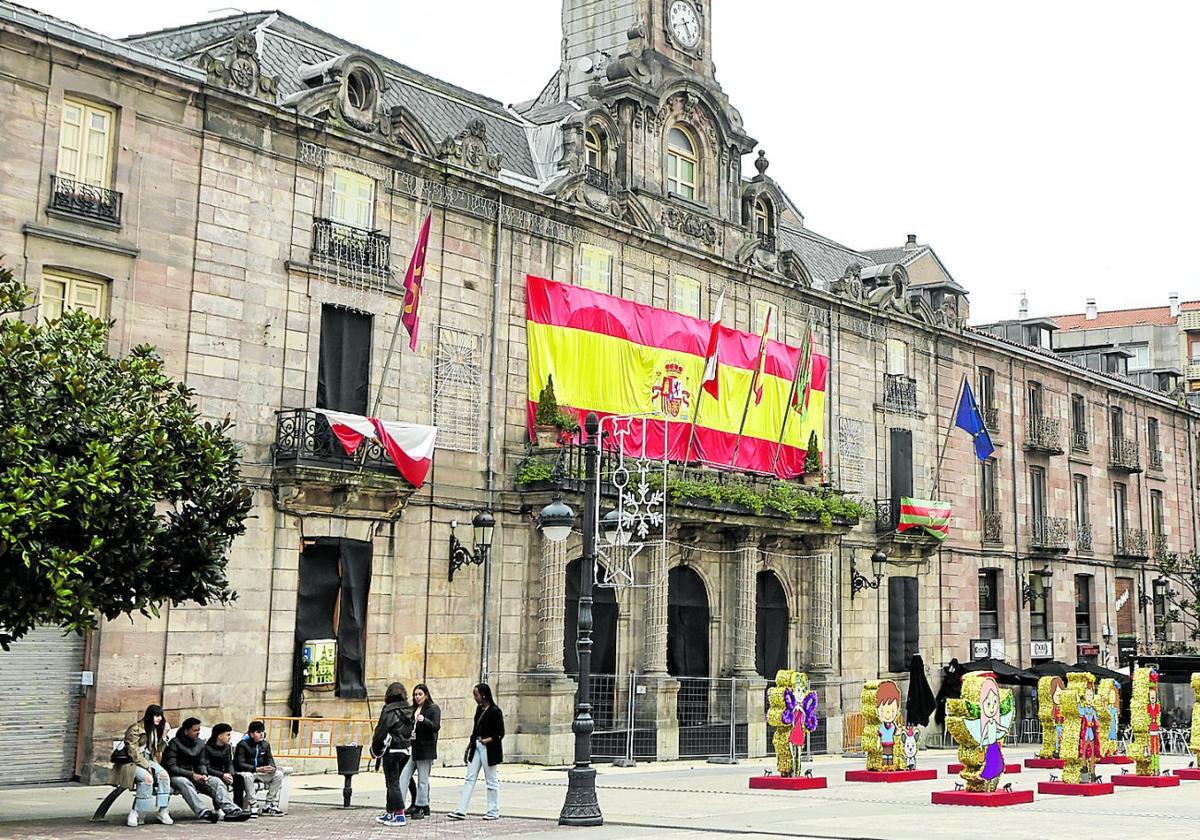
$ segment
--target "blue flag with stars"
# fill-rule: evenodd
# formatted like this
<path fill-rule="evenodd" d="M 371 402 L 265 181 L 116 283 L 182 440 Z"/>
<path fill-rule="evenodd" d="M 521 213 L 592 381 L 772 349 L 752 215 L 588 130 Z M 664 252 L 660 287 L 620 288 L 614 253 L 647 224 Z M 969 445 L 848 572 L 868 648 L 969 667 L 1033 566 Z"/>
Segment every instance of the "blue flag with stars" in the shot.
<path fill-rule="evenodd" d="M 995 449 L 986 428 L 983 418 L 968 381 L 964 378 L 957 414 L 953 424 L 971 435 L 976 453 L 980 461 L 985 461 L 991 456 Z"/>

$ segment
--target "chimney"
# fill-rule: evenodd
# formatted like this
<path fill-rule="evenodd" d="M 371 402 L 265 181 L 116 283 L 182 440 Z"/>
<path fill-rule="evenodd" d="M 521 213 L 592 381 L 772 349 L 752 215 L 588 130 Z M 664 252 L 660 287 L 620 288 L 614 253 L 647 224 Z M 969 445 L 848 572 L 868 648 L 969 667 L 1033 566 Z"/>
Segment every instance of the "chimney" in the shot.
<path fill-rule="evenodd" d="M 1179 293 L 1173 291 L 1169 296 L 1170 311 L 1171 317 L 1178 317 L 1180 313 Z"/>
<path fill-rule="evenodd" d="M 1019 320 L 1025 320 L 1028 316 L 1028 301 L 1027 294 L 1023 291 L 1021 294 L 1018 316 Z"/>
<path fill-rule="evenodd" d="M 906 243 L 904 247 L 904 251 L 915 251 L 918 247 L 916 234 L 908 234 Z"/>
<path fill-rule="evenodd" d="M 1098 316 L 1096 298 L 1087 298 L 1086 303 L 1085 320 L 1091 321 L 1096 320 Z"/>

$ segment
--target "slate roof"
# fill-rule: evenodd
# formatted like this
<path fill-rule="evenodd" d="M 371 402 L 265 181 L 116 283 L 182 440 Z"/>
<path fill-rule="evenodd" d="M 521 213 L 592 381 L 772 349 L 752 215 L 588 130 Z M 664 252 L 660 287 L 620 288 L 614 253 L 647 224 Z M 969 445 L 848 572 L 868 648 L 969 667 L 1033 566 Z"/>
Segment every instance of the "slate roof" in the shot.
<path fill-rule="evenodd" d="M 1065 331 L 1138 326 L 1169 326 L 1177 323 L 1177 317 L 1171 315 L 1169 306 L 1160 306 L 1105 311 L 1097 312 L 1096 319 L 1088 320 L 1085 313 L 1050 316 L 1060 329 Z M 1200 311 L 1200 301 L 1189 301 L 1180 303 L 1181 311 Z"/>
<path fill-rule="evenodd" d="M 779 248 L 794 250 L 807 267 L 813 278 L 814 284 L 821 288 L 828 288 L 831 283 L 841 278 L 850 264 L 868 265 L 873 262 L 863 254 L 807 229 L 792 228 L 781 225 L 778 230 Z"/>
<path fill-rule="evenodd" d="M 902 247 L 879 249 L 868 249 L 861 252 L 873 261 L 881 264 L 894 263 L 906 266 L 918 257 L 930 250 L 928 245 L 920 245 L 916 249 L 908 250 Z"/>
<path fill-rule="evenodd" d="M 419 121 L 434 141 L 460 133 L 472 119 L 481 118 L 486 123 L 489 143 L 501 156 L 501 167 L 528 177 L 537 177 L 524 122 L 508 111 L 502 103 L 435 78 L 335 36 L 283 13 L 260 12 L 234 16 L 187 26 L 130 36 L 126 41 L 170 58 L 188 58 L 220 45 L 245 28 L 261 26 L 259 58 L 264 74 L 280 76 L 279 92 L 282 99 L 305 88 L 298 74 L 304 65 L 320 63 L 351 52 L 363 52 L 380 64 L 390 86 L 381 99 L 385 106 L 403 105 Z"/>

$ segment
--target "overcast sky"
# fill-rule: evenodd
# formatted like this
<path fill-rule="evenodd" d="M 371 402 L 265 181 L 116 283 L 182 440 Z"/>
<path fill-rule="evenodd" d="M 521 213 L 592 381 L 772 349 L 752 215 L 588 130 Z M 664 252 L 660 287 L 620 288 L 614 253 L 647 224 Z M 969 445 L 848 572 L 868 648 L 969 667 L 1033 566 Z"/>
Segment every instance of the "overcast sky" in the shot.
<path fill-rule="evenodd" d="M 1015 316 L 1021 290 L 1027 291 L 1032 315 L 1082 311 L 1085 298 L 1094 295 L 1102 309 L 1165 304 L 1170 291 L 1200 299 L 1200 268 L 1191 253 L 1200 225 L 1200 111 L 1197 107 L 1199 3 L 1161 0 L 1135 4 L 1108 0 L 1009 0 L 1003 4 L 952 0 L 716 0 L 713 25 L 718 79 L 771 160 L 771 172 L 805 214 L 809 228 L 859 249 L 901 245 L 909 232 L 933 246 L 956 279 L 971 291 L 973 323 Z M 291 0 L 281 10 L 435 76 L 510 103 L 536 96 L 558 64 L 561 0 L 395 0 L 389 2 Z M 108 35 L 120 36 L 232 13 L 220 0 L 101 3 L 78 0 L 25 0 L 29 5 Z"/>

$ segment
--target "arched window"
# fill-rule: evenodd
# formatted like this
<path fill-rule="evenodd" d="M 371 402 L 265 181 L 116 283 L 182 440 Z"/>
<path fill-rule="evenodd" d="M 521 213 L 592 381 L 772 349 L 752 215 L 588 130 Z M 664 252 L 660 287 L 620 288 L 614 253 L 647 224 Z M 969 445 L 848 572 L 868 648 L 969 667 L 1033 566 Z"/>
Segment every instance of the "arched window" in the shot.
<path fill-rule="evenodd" d="M 771 208 L 769 203 L 766 198 L 759 196 L 754 203 L 753 219 L 754 225 L 754 233 L 760 236 L 767 236 L 772 232 L 771 227 Z"/>
<path fill-rule="evenodd" d="M 371 110 L 374 105 L 374 86 L 370 75 L 365 71 L 358 69 L 351 71 L 347 79 L 346 93 L 348 105 L 357 110 Z"/>
<path fill-rule="evenodd" d="M 698 180 L 698 163 L 697 146 L 691 134 L 684 127 L 674 126 L 668 134 L 666 170 L 667 192 L 688 199 L 696 199 Z"/>
<path fill-rule="evenodd" d="M 789 667 L 789 613 L 785 590 L 774 571 L 765 570 L 757 573 L 756 584 L 756 670 L 759 675 L 769 680 L 774 680 L 777 671 Z"/>
<path fill-rule="evenodd" d="M 593 169 L 603 171 L 606 167 L 606 151 L 603 133 L 597 128 L 588 128 L 585 132 L 586 165 Z"/>

